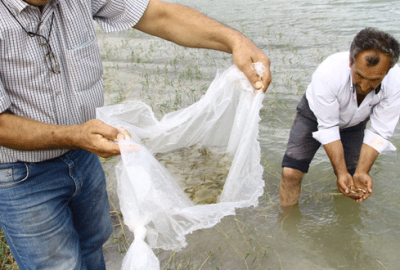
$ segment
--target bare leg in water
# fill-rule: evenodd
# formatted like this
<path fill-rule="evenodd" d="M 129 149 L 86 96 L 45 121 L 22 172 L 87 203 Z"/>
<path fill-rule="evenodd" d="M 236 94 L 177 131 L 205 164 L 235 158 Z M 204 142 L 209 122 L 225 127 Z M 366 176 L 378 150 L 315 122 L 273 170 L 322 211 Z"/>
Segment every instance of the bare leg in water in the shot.
<path fill-rule="evenodd" d="M 301 180 L 304 174 L 304 173 L 298 170 L 290 168 L 284 167 L 282 177 L 280 183 L 279 193 L 280 197 L 280 202 L 282 206 L 289 206 L 297 204 L 298 200 L 300 196 L 301 186 Z"/>

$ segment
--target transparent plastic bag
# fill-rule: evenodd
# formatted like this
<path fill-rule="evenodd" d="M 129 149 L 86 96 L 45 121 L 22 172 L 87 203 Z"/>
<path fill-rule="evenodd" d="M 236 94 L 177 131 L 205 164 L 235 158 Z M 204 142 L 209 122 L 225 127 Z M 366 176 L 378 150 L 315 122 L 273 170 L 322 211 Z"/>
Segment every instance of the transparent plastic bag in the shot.
<path fill-rule="evenodd" d="M 258 141 L 258 130 L 259 114 L 264 96 L 263 91 L 256 91 L 245 76 L 235 65 L 222 72 L 220 70 L 206 93 L 199 101 L 184 109 L 167 114 L 159 121 L 155 118 L 151 108 L 141 101 L 133 101 L 97 109 L 97 118 L 110 125 L 127 130 L 131 137 L 119 142 L 122 157 L 116 168 L 118 185 L 117 191 L 124 222 L 134 234 L 135 238 L 124 259 L 122 269 L 148 270 L 159 269 L 159 261 L 150 248 L 179 251 L 186 246 L 185 235 L 197 230 L 211 227 L 218 223 L 224 216 L 236 214 L 234 209 L 258 205 L 258 199 L 263 193 L 264 182 L 262 179 L 263 169 L 260 163 L 260 147 Z M 163 153 L 193 146 L 200 145 L 206 148 L 218 147 L 234 157 L 219 199 L 217 203 L 200 205 L 195 205 L 185 193 L 171 174 L 154 156 L 158 153 Z M 252 65 L 261 76 L 264 68 L 260 62 Z"/>

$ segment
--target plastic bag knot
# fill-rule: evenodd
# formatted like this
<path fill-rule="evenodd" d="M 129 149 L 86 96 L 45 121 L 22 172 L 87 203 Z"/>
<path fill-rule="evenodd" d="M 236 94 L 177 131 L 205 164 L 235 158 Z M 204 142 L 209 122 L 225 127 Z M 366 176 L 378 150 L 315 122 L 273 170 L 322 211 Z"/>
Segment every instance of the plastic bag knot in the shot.
<path fill-rule="evenodd" d="M 134 235 L 135 239 L 139 239 L 144 240 L 146 236 L 147 232 L 147 229 L 143 226 L 139 226 L 141 227 L 136 227 L 134 230 Z"/>

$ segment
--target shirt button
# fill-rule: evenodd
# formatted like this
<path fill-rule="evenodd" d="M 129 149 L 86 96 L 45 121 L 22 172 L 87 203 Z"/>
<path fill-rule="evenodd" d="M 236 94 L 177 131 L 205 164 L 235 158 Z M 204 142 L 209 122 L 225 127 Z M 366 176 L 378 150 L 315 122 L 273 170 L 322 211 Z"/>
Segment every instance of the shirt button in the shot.
<path fill-rule="evenodd" d="M 19 9 L 16 7 L 14 7 L 14 10 L 17 12 L 19 12 Z"/>
<path fill-rule="evenodd" d="M 58 91 L 56 92 L 56 96 L 59 96 L 61 93 L 62 92 Z"/>

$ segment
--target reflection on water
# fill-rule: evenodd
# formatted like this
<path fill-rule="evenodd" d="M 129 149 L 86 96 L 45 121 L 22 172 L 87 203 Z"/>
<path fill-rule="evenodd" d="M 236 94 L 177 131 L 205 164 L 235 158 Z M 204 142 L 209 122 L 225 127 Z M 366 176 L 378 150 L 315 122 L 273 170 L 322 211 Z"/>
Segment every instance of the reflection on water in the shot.
<path fill-rule="evenodd" d="M 400 168 L 396 153 L 380 154 L 371 171 L 374 182 L 374 192 L 367 201 L 357 204 L 339 194 L 331 165 L 322 148 L 318 151 L 309 172 L 303 180 L 302 191 L 298 206 L 289 211 L 280 209 L 278 190 L 281 170 L 280 166 L 298 102 L 309 84 L 312 74 L 320 62 L 333 53 L 347 50 L 355 34 L 364 27 L 376 27 L 390 33 L 400 40 L 400 1 L 366 0 L 339 1 L 335 0 L 310 1 L 290 0 L 285 1 L 271 0 L 205 0 L 201 1 L 183 0 L 173 1 L 197 8 L 202 12 L 242 32 L 251 39 L 268 55 L 272 62 L 272 83 L 266 94 L 261 115 L 259 139 L 262 153 L 262 164 L 266 170 L 263 177 L 266 183 L 264 195 L 260 198 L 258 207 L 237 210 L 237 215 L 225 218 L 215 227 L 195 232 L 187 238 L 188 246 L 178 253 L 160 250 L 156 253 L 163 269 L 236 269 L 399 269 L 400 231 Z M 229 54 L 218 52 L 183 48 L 162 40 L 133 31 L 106 35 L 98 30 L 98 37 L 104 65 L 104 70 L 106 105 L 113 104 L 129 99 L 140 99 L 150 105 L 158 118 L 169 112 L 185 107 L 200 99 L 215 76 L 217 68 L 225 69 L 233 63 Z M 230 164 L 230 157 L 221 155 L 213 151 L 204 153 L 194 148 L 157 156 L 177 178 L 195 203 L 213 203 L 218 196 Z M 113 179 L 113 164 L 108 161 L 103 163 L 108 177 L 110 198 L 117 211 L 118 206 Z M 108 261 L 107 269 L 119 269 L 121 255 L 117 252 L 106 254 L 113 262 Z M 400 131 L 398 127 L 391 141 L 400 148 Z M 107 248 L 112 251 L 115 243 L 109 243 Z M 114 238 L 123 239 L 118 234 Z M 203 164 L 200 168 L 195 162 Z"/>
<path fill-rule="evenodd" d="M 228 153 L 224 153 L 224 149 L 212 148 L 207 148 L 195 145 L 187 148 L 183 148 L 165 153 L 157 153 L 156 157 L 160 163 L 164 165 L 195 204 L 207 204 L 216 203 L 220 196 L 231 166 L 233 155 Z"/>

